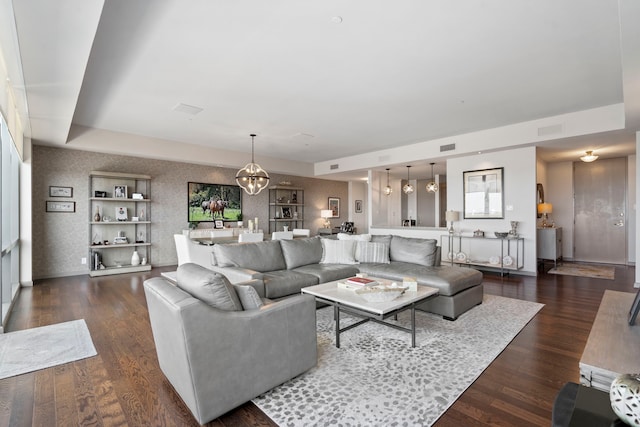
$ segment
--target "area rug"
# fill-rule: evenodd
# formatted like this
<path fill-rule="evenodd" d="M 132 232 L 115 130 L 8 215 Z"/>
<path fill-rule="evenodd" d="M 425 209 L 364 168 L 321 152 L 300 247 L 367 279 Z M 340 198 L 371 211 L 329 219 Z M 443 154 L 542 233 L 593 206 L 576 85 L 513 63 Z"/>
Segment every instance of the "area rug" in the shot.
<path fill-rule="evenodd" d="M 332 307 L 317 310 L 318 338 L 318 365 L 309 371 L 266 393 L 253 400 L 256 405 L 280 426 L 338 425 L 343 426 L 386 425 L 429 426 L 437 420 L 491 363 L 544 305 L 540 304 L 485 294 L 484 302 L 451 322 L 429 313 L 416 313 L 416 348 L 410 347 L 410 334 L 372 322 L 357 327 L 341 335 L 341 348 L 336 349 Z M 398 317 L 398 323 L 407 327 L 410 323 L 410 312 L 403 312 Z M 348 325 L 349 316 L 341 316 L 341 325 Z"/>
<path fill-rule="evenodd" d="M 566 275 L 583 277 L 598 278 L 612 280 L 614 280 L 615 274 L 615 267 L 611 266 L 590 265 L 582 264 L 562 264 L 549 270 L 549 274 Z"/>
<path fill-rule="evenodd" d="M 62 364 L 93 356 L 97 354 L 84 319 L 2 334 L 0 334 L 0 380 L 17 375 Z"/>

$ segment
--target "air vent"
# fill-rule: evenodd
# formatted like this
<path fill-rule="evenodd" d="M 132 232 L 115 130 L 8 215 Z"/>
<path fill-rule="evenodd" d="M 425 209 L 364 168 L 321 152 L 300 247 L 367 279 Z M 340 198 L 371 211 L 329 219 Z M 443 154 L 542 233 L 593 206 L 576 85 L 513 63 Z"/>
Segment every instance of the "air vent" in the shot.
<path fill-rule="evenodd" d="M 554 134 L 562 133 L 563 129 L 563 128 L 562 124 L 554 124 L 556 125 L 552 125 L 538 128 L 538 136 L 546 136 Z"/>
<path fill-rule="evenodd" d="M 339 164 L 332 164 L 334 165 L 330 165 L 330 170 L 335 170 L 339 168 Z"/>
<path fill-rule="evenodd" d="M 455 143 L 451 144 L 449 144 L 440 146 L 440 152 L 443 152 L 455 150 Z"/>
<path fill-rule="evenodd" d="M 175 111 L 184 113 L 190 115 L 195 115 L 203 111 L 203 109 L 199 107 L 185 104 L 181 103 L 179 103 L 172 109 Z"/>

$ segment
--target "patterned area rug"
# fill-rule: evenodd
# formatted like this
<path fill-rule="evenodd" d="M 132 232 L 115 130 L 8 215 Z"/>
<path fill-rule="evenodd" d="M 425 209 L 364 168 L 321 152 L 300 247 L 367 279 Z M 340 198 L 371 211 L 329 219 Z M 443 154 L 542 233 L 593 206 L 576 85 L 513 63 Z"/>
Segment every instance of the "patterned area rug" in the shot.
<path fill-rule="evenodd" d="M 6 378 L 58 365 L 93 356 L 97 354 L 84 319 L 8 333 L 0 334 L 0 379 Z"/>
<path fill-rule="evenodd" d="M 410 348 L 410 334 L 371 322 L 357 327 L 341 335 L 341 349 L 336 349 L 334 343 L 333 312 L 331 306 L 317 311 L 318 337 L 318 366 L 253 400 L 260 409 L 281 426 L 322 426 L 326 425 L 359 426 L 387 425 L 428 426 L 437 420 L 491 363 L 544 305 L 540 304 L 485 294 L 483 303 L 451 322 L 431 314 L 416 313 L 416 348 Z M 398 317 L 398 323 L 409 327 L 411 313 L 403 312 Z M 341 325 L 347 325 L 348 316 L 341 316 Z"/>
<path fill-rule="evenodd" d="M 615 274 L 615 267 L 611 266 L 590 265 L 582 264 L 563 264 L 549 270 L 549 274 L 566 275 L 614 280 Z"/>

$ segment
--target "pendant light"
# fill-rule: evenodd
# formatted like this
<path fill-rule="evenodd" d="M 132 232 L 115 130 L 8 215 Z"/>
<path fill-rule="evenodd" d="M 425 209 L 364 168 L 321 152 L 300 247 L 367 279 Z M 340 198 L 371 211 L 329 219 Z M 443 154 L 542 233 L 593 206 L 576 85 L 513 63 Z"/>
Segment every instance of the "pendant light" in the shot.
<path fill-rule="evenodd" d="M 432 172 L 431 175 L 432 176 L 431 180 L 427 183 L 426 188 L 427 192 L 431 192 L 434 193 L 438 192 L 439 188 L 438 184 L 435 182 L 434 167 L 435 163 L 431 162 L 433 163 L 430 163 Z"/>
<path fill-rule="evenodd" d="M 393 191 L 389 183 L 389 174 L 390 168 L 386 168 L 387 174 L 387 186 L 383 189 L 385 195 L 389 196 L 392 192 Z"/>
<path fill-rule="evenodd" d="M 407 185 L 406 183 L 403 187 L 403 192 L 406 194 L 410 194 L 414 192 L 414 187 L 410 183 L 409 172 L 409 168 L 412 167 L 408 165 L 407 168 Z"/>
<path fill-rule="evenodd" d="M 267 188 L 270 179 L 268 173 L 257 164 L 254 161 L 254 142 L 255 134 L 250 134 L 252 141 L 252 155 L 251 162 L 237 172 L 236 179 L 237 184 L 249 195 L 256 195 L 262 191 L 266 186 Z"/>

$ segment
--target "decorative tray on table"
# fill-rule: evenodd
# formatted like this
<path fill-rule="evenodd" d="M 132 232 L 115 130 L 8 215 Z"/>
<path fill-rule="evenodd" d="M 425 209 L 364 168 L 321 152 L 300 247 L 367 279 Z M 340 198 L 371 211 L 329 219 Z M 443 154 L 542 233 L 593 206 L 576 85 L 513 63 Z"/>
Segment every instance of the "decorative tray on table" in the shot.
<path fill-rule="evenodd" d="M 405 292 L 409 288 L 400 286 L 395 282 L 389 285 L 383 285 L 367 286 L 354 292 L 368 302 L 385 302 L 394 300 Z"/>

